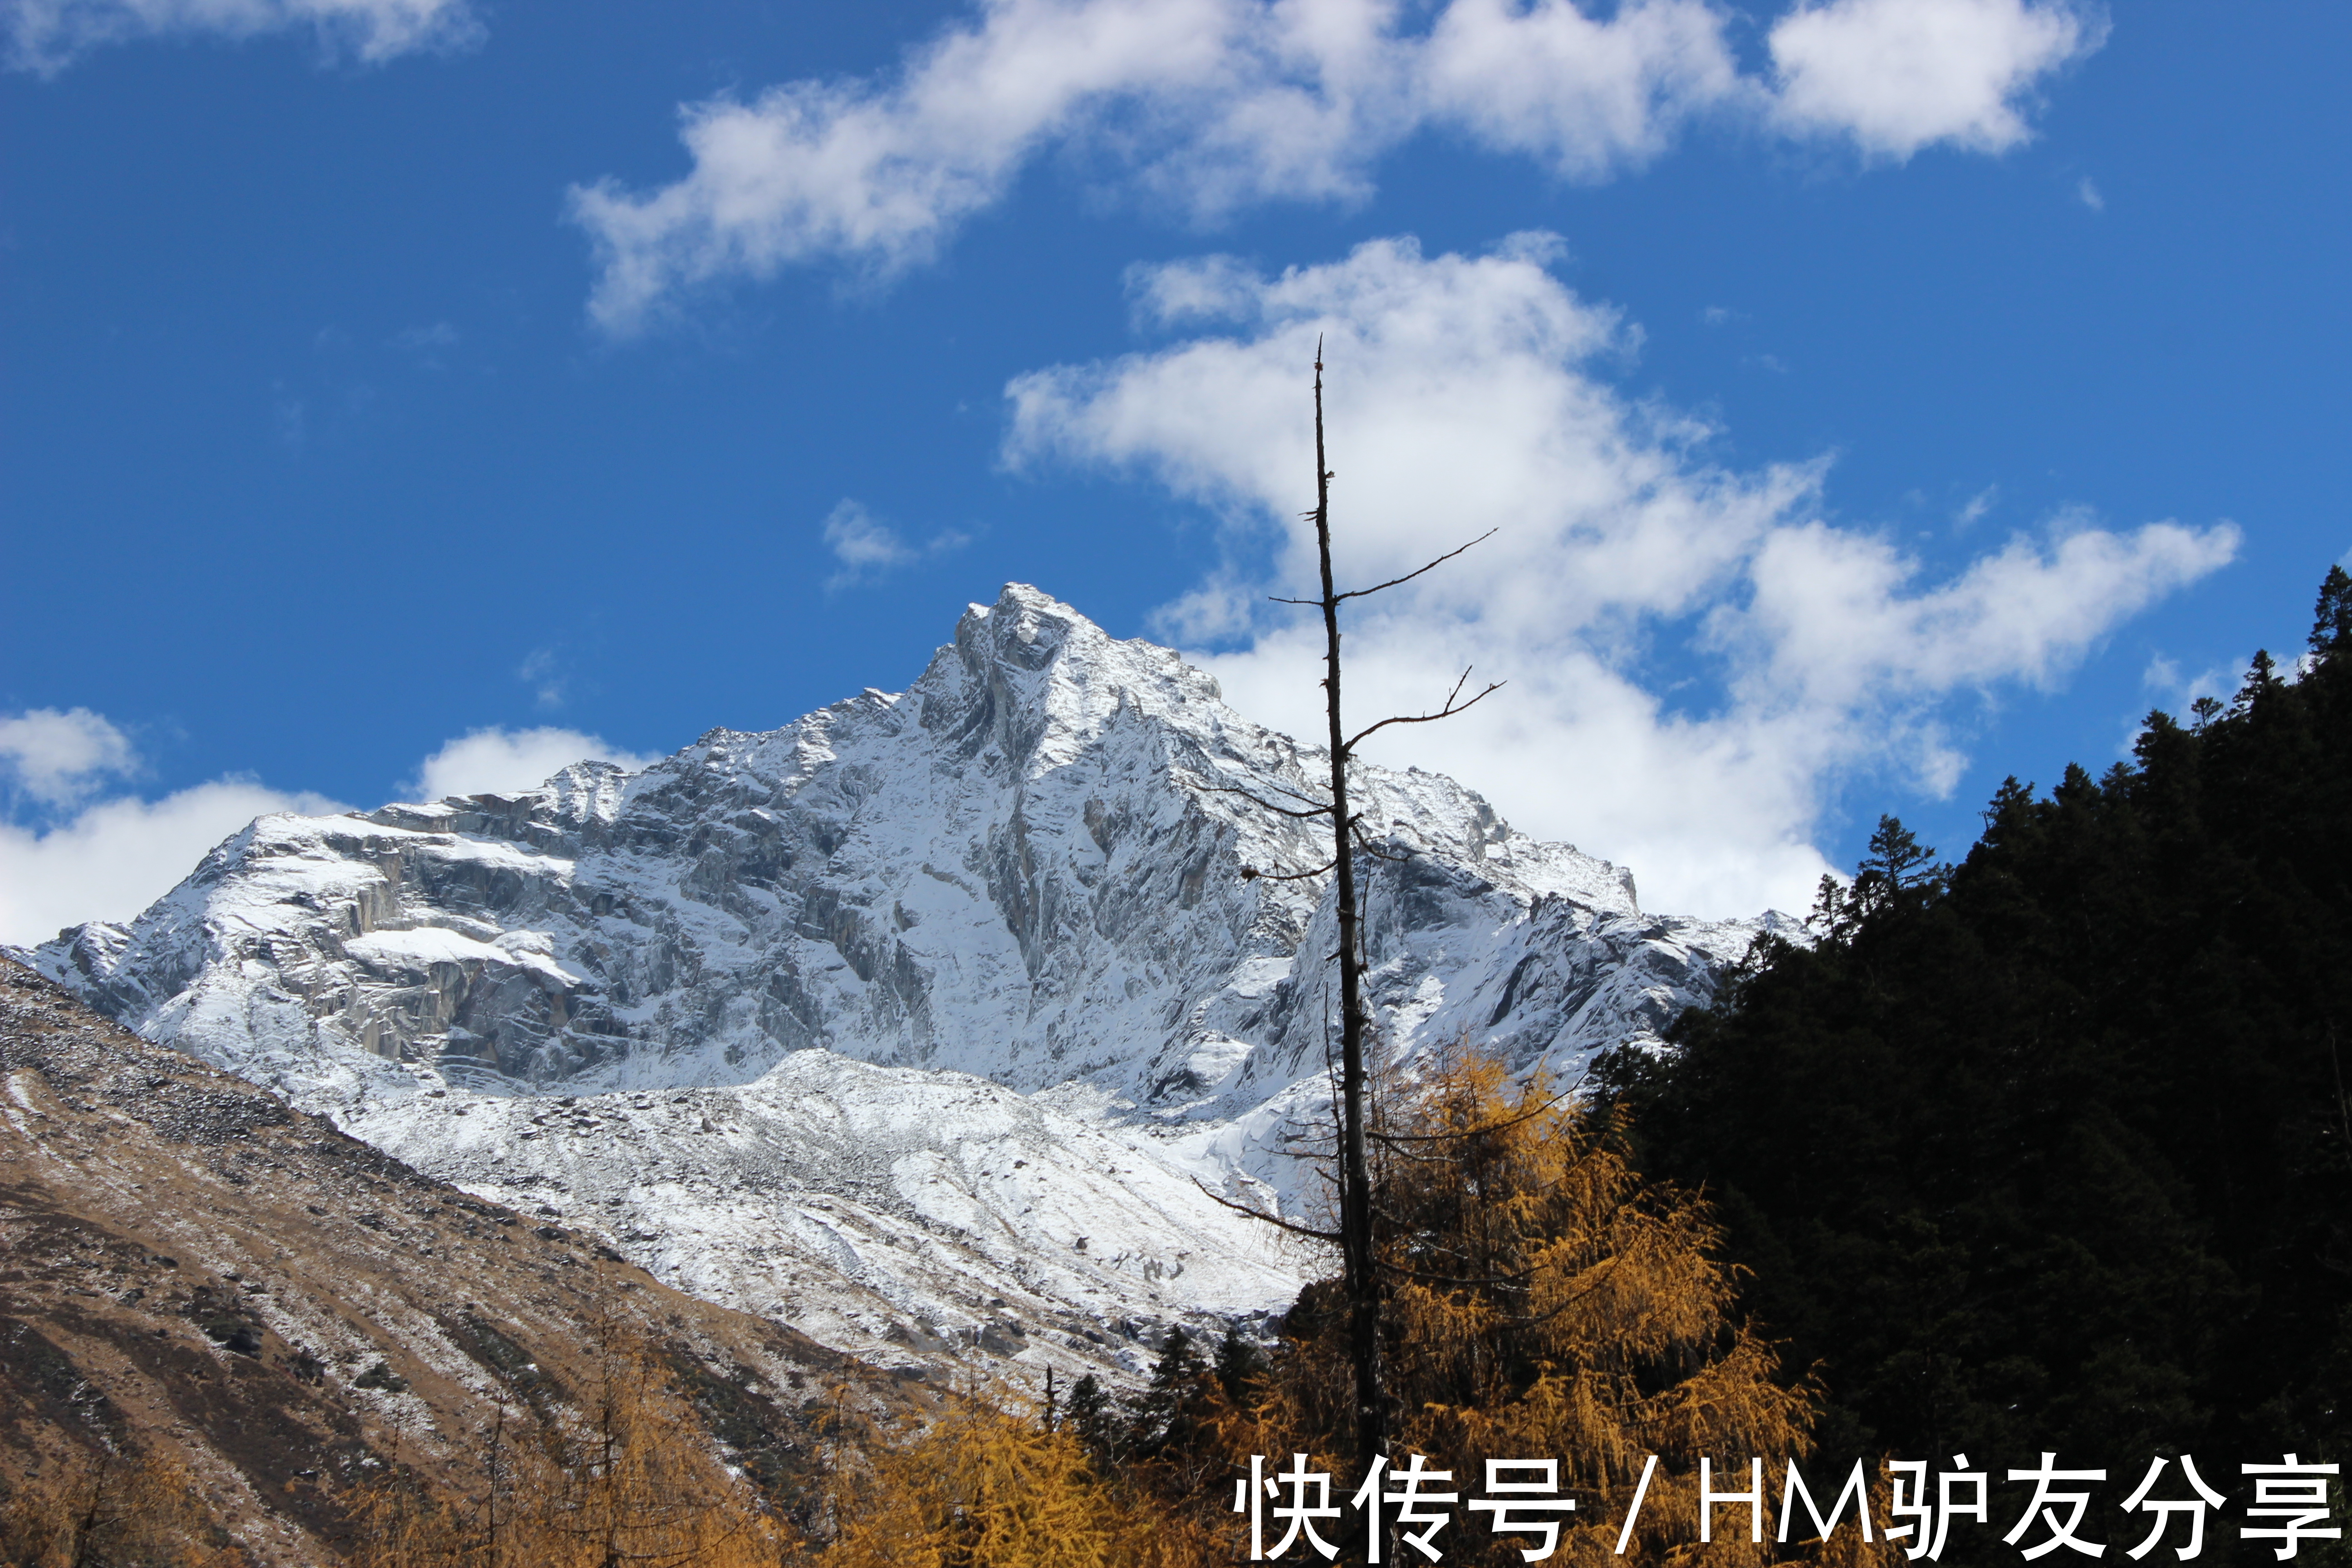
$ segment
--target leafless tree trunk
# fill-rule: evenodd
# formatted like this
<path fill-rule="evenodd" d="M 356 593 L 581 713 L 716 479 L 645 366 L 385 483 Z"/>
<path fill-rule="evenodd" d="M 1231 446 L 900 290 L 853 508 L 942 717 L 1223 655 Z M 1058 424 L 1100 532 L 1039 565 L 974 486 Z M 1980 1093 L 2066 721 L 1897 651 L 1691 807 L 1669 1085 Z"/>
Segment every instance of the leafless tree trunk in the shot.
<path fill-rule="evenodd" d="M 1373 1182 L 1366 1149 L 1368 1014 L 1363 994 L 1364 959 L 1356 868 L 1357 853 L 1381 854 L 1360 840 L 1349 788 L 1349 768 L 1358 745 L 1374 731 L 1396 724 L 1430 722 L 1460 712 L 1499 687 L 1496 682 L 1465 700 L 1467 670 L 1438 710 L 1385 719 L 1350 736 L 1343 722 L 1340 605 L 1400 584 L 1463 552 L 1493 531 L 1396 580 L 1345 593 L 1337 589 L 1332 557 L 1329 497 L 1331 479 L 1325 436 L 1321 348 L 1318 342 L 1314 386 L 1317 506 L 1311 514 L 1317 531 L 1321 592 L 1318 599 L 1277 601 L 1318 607 L 1325 626 L 1329 802 L 1302 811 L 1262 802 L 1286 816 L 1329 816 L 1333 856 L 1329 867 L 1292 875 L 1309 878 L 1327 868 L 1334 872 L 1340 984 L 1340 1087 L 1337 1146 L 1341 1222 L 1336 1237 L 1342 1253 L 1350 1351 L 1355 1371 L 1358 1459 L 1365 1468 L 1387 1450 L 1390 1407 L 1383 1371 L 1381 1324 L 1381 1289 L 1374 1234 Z"/>
<path fill-rule="evenodd" d="M 1318 501 L 1315 513 L 1327 646 L 1326 689 L 1340 979 L 1341 1121 L 1339 1131 L 1342 1196 L 1340 1224 L 1345 1289 L 1349 1308 L 1349 1342 L 1356 1373 L 1356 1407 L 1359 1460 L 1366 1466 L 1386 1451 L 1388 1415 L 1379 1320 L 1380 1291 L 1374 1256 L 1370 1181 L 1364 1138 L 1366 1020 L 1362 997 L 1362 957 L 1351 838 L 1354 823 L 1348 790 L 1349 752 L 1342 719 L 1340 605 L 1334 580 L 1329 524 L 1329 480 L 1323 414 L 1322 368 L 1318 345 L 1314 390 Z"/>

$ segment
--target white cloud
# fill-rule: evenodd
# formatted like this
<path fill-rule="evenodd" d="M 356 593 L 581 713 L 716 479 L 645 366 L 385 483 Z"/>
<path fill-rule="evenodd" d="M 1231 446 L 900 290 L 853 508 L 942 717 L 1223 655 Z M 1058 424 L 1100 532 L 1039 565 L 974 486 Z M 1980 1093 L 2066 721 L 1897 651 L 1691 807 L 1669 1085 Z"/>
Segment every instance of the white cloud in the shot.
<path fill-rule="evenodd" d="M 1835 722 L 1894 723 L 1895 756 L 1907 758 L 1916 782 L 1940 796 L 1954 785 L 1965 760 L 1934 720 L 1932 704 L 1945 694 L 2016 681 L 2047 689 L 2073 668 L 2094 639 L 2162 595 L 2227 563 L 2240 542 L 2234 527 L 2196 531 L 2164 521 L 2123 535 L 2093 529 L 2046 542 L 2017 537 L 1947 583 L 1911 592 L 1917 567 L 1880 539 L 1842 531 L 1817 521 L 1775 529 L 1748 564 L 1749 602 L 1715 614 L 1716 641 L 1733 654 L 1735 698 L 1750 712 Z"/>
<path fill-rule="evenodd" d="M 2091 178 L 2086 175 L 2080 179 L 2077 188 L 2077 198 L 2087 207 L 2095 212 L 2103 212 L 2105 205 L 2104 196 Z"/>
<path fill-rule="evenodd" d="M 969 542 L 969 536 L 958 531 L 941 531 L 919 548 L 907 543 L 895 529 L 874 516 L 861 502 L 845 498 L 828 515 L 823 528 L 824 541 L 842 567 L 826 581 L 828 593 L 867 581 L 888 571 L 958 548 Z"/>
<path fill-rule="evenodd" d="M 1400 39 L 1396 47 L 1409 59 L 1423 96 L 1420 111 L 1429 122 L 1465 130 L 1490 149 L 1527 154 L 1569 178 L 1599 179 L 1661 155 L 1691 115 L 1738 101 L 1745 89 L 1723 37 L 1723 16 L 1705 5 L 1633 1 L 1600 21 L 1565 0 L 1539 0 L 1524 7 L 1506 0 L 1450 0 L 1422 46 Z"/>
<path fill-rule="evenodd" d="M 15 804 L 35 806 L 36 824 L 0 820 L 0 942 L 45 941 L 64 926 L 92 919 L 127 920 L 178 881 L 211 847 L 263 811 L 343 809 L 320 795 L 271 791 L 248 779 L 225 778 L 150 802 L 129 796 L 93 801 L 109 784 L 138 773 L 142 762 L 125 731 L 99 713 L 79 707 L 66 710 L 44 709 L 0 719 L 0 773 L 10 784 Z"/>
<path fill-rule="evenodd" d="M 561 769 L 584 760 L 606 761 L 636 772 L 658 759 L 617 749 L 598 736 L 562 728 L 545 726 L 521 730 L 493 727 L 478 730 L 447 742 L 423 761 L 415 779 L 407 786 L 422 800 L 489 793 L 512 794 L 535 788 Z"/>
<path fill-rule="evenodd" d="M 877 520 L 860 502 L 845 498 L 827 516 L 823 531 L 825 542 L 848 576 L 909 563 L 917 558 L 918 552 L 905 544 L 893 529 Z"/>
<path fill-rule="evenodd" d="M 94 792 L 103 778 L 129 773 L 137 767 L 137 758 L 127 736 L 109 721 L 84 707 L 67 710 L 36 709 L 14 717 L 0 716 L 0 772 L 25 795 L 45 806 L 66 807 Z"/>
<path fill-rule="evenodd" d="M 2100 47 L 2105 29 L 2103 18 L 2063 0 L 1808 0 L 1773 25 L 1768 41 L 1778 76 L 1775 115 L 1785 127 L 1853 139 L 1869 155 L 1899 161 L 1939 142 L 1979 152 L 2001 153 L 2030 138 L 2022 103 L 2036 84 L 2056 69 Z"/>
<path fill-rule="evenodd" d="M 90 47 L 147 37 L 214 36 L 236 38 L 304 28 L 313 31 L 324 54 L 377 63 L 416 50 L 457 47 L 474 43 L 482 31 L 467 0 L 0 0 L 0 21 L 14 68 L 52 75 Z"/>
<path fill-rule="evenodd" d="M 28 944 L 48 940 L 63 928 L 89 920 L 127 921 L 183 879 L 212 847 L 262 813 L 288 811 L 316 815 L 346 809 L 322 795 L 270 790 L 249 779 L 227 778 L 202 784 L 152 802 L 126 796 L 90 805 L 63 824 L 44 832 L 0 822 L 0 942 Z"/>
<path fill-rule="evenodd" d="M 1226 329 L 1110 362 L 1054 367 L 1013 380 L 1007 460 L 1017 468 L 1107 467 L 1152 478 L 1225 518 L 1229 565 L 1162 610 L 1166 632 L 1232 649 L 1207 657 L 1237 707 L 1299 735 L 1318 732 L 1319 629 L 1266 609 L 1263 595 L 1313 583 L 1311 432 L 1305 384 L 1318 336 L 1326 342 L 1337 539 L 1349 583 L 1389 579 L 1492 527 L 1497 536 L 1403 589 L 1351 606 L 1348 683 L 1356 715 L 1425 710 L 1464 664 L 1511 684 L 1471 715 L 1379 748 L 1382 760 L 1433 762 L 1488 793 L 1517 824 L 1630 864 L 1653 907 L 1720 914 L 1804 905 L 1826 863 L 1812 843 L 1840 783 L 1877 776 L 1942 794 L 1958 776 L 1973 700 L 2003 685 L 2053 686 L 2122 618 L 2231 558 L 2237 531 L 2160 523 L 2119 532 L 2065 517 L 2036 537 L 2017 536 L 1939 579 L 1879 535 L 1833 526 L 1819 515 L 1823 461 L 1736 472 L 1708 459 L 1709 429 L 1661 405 L 1631 400 L 1598 376 L 1631 337 L 1615 313 L 1575 297 L 1545 269 L 1546 246 L 1522 238 L 1486 257 L 1423 256 L 1409 239 L 1371 242 L 1339 262 L 1262 278 L 1226 262 L 1134 279 L 1139 308 L 1199 326 L 1213 302 Z"/>
<path fill-rule="evenodd" d="M 1391 0 L 982 0 L 977 18 L 946 26 L 885 78 L 791 81 L 748 100 L 722 96 L 682 108 L 682 135 L 693 167 L 674 184 L 639 194 L 607 181 L 572 191 L 572 214 L 590 234 L 600 264 L 590 312 L 607 330 L 628 332 L 695 286 L 826 260 L 879 279 L 932 258 L 966 219 L 999 202 L 1031 162 L 1057 148 L 1131 196 L 1201 221 L 1267 200 L 1358 201 L 1370 195 L 1378 160 L 1424 129 L 1452 133 L 1488 150 L 1528 156 L 1565 179 L 1601 180 L 1663 155 L 1692 120 L 1711 115 L 1853 140 L 1871 156 L 1901 156 L 1937 141 L 1996 151 L 2026 135 L 2021 101 L 2045 75 L 2097 43 L 2098 28 L 2047 0 L 1847 0 L 1800 8 L 1773 31 L 1777 82 L 1740 74 L 1726 38 L 1727 12 L 1703 0 L 1624 0 L 1598 16 L 1569 0 L 1444 0 L 1429 8 Z M 1880 92 L 1872 69 L 1902 73 L 1894 93 Z"/>

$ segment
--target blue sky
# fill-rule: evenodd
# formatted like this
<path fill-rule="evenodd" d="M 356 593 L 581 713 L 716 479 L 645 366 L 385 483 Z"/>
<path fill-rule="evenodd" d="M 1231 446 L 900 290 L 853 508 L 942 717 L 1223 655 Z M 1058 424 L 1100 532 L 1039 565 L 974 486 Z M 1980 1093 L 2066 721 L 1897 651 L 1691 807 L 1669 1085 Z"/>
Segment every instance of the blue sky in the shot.
<path fill-rule="evenodd" d="M 1419 707 L 1454 660 L 1511 682 L 1475 720 L 1384 753 L 1461 775 L 1522 826 L 1630 864 L 1654 908 L 1726 914 L 1793 904 L 1890 809 L 1956 854 L 1997 782 L 2114 761 L 2146 710 L 2229 689 L 2255 646 L 2298 647 L 2320 574 L 2352 545 L 2346 58 L 2352 18 L 2341 6 L 1924 0 L 1503 5 L 1502 0 L 1011 0 L 975 5 L 554 5 L 476 0 L 0 0 L 0 941 L 133 912 L 253 812 L 523 784 L 580 751 L 652 756 L 717 725 L 766 729 L 861 688 L 909 681 L 967 602 L 1031 581 L 1120 634 L 1172 641 L 1209 660 L 1244 712 L 1302 727 L 1318 694 L 1302 630 L 1262 595 L 1302 582 L 1307 357 L 1330 340 L 1337 529 L 1356 574 L 1382 574 L 1495 526 L 1495 542 L 1367 617 L 1356 638 L 1358 701 Z"/>

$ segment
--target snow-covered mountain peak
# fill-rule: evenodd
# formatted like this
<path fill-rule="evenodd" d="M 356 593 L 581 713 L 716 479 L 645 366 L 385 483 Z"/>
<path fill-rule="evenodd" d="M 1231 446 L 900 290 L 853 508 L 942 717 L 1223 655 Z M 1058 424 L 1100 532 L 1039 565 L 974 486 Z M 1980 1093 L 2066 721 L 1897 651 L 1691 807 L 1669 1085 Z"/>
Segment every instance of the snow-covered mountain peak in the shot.
<path fill-rule="evenodd" d="M 1125 708 L 1192 730 L 1238 721 L 1223 705 L 1214 678 L 1185 663 L 1175 651 L 1140 640 L 1117 641 L 1077 611 L 1031 586 L 1009 583 L 993 606 L 971 605 L 959 622 L 954 645 L 942 649 L 908 695 L 918 703 L 925 727 L 968 735 L 985 733 L 1011 765 L 1032 775 L 1072 761 Z"/>
<path fill-rule="evenodd" d="M 827 1279 L 819 1220 L 761 1208 L 832 1190 L 802 1148 L 813 1125 L 775 1098 L 820 1080 L 890 1097 L 946 1071 L 991 1082 L 989 1095 L 939 1079 L 925 1104 L 998 1107 L 1037 1097 L 1031 1164 L 1085 1163 L 1101 1152 L 1041 1108 L 1118 1131 L 1148 1193 L 1118 1249 L 1144 1273 L 1062 1273 L 1087 1312 L 1114 1299 L 1143 1315 L 1246 1306 L 1245 1269 L 1210 1289 L 1192 1175 L 1291 1196 L 1298 1168 L 1268 1152 L 1325 1098 L 1337 918 L 1328 876 L 1285 880 L 1243 873 L 1313 868 L 1329 854 L 1319 828 L 1257 804 L 1320 798 L 1323 756 L 1227 709 L 1213 679 L 1163 647 L 1117 638 L 1051 595 L 1017 584 L 974 607 L 904 692 L 869 689 L 770 731 L 716 729 L 639 773 L 583 760 L 531 790 L 391 805 L 363 815 L 258 817 L 129 926 L 84 925 L 26 956 L 104 1013 L 287 1093 L 425 1166 L 472 1149 L 463 1179 L 508 1190 L 597 1194 L 596 1207 L 635 1215 L 613 1239 L 656 1234 L 688 1189 L 724 1205 L 737 1190 L 769 1194 L 663 1267 L 782 1312 L 758 1262 L 763 1226 L 806 1241 L 808 1279 Z M 1360 765 L 1350 790 L 1381 851 L 1359 860 L 1369 998 L 1388 1052 L 1466 1038 L 1571 1077 L 1592 1050 L 1650 1037 L 1747 948 L 1758 926 L 1645 915 L 1622 868 L 1515 831 L 1475 792 L 1439 773 Z M 913 1185 L 867 1193 L 874 1235 L 932 1224 L 970 1235 L 964 1260 L 925 1274 L 890 1245 L 857 1250 L 856 1290 L 945 1324 L 963 1289 L 1012 1299 L 996 1274 L 1050 1245 L 1034 1193 L 948 1173 L 987 1141 L 952 1119 L 892 1132 Z M 678 1090 L 744 1109 L 736 1177 L 688 1180 L 707 1118 L 671 1127 Z M 546 1099 L 592 1105 L 554 1139 Z M 672 1176 L 648 1188 L 632 1173 L 656 1155 Z"/>
<path fill-rule="evenodd" d="M 583 760 L 531 791 L 394 805 L 358 816 L 258 818 L 129 928 L 83 927 L 42 949 L 36 961 L 120 1016 L 289 1086 L 374 1074 L 355 1055 L 489 1092 L 745 1083 L 794 1049 L 820 1047 L 877 1063 L 968 1070 L 1025 1091 L 1076 1079 L 1131 1101 L 1206 1107 L 1275 1087 L 1320 1056 L 1322 975 L 1298 970 L 1297 953 L 1328 951 L 1328 886 L 1244 878 L 1244 870 L 1312 867 L 1325 858 L 1314 829 L 1253 800 L 1314 798 L 1318 755 L 1227 710 L 1213 679 L 1164 647 L 1118 638 L 1039 589 L 1010 584 L 992 605 L 975 605 L 905 693 L 868 689 L 772 731 L 717 729 L 638 773 Z M 1366 820 L 1396 857 L 1366 862 L 1368 939 L 1398 1046 L 1433 1027 L 1495 1039 L 1522 1057 L 1579 1052 L 1640 1026 L 1629 1016 L 1530 1014 L 1527 968 L 1476 980 L 1499 952 L 1533 933 L 1712 931 L 1688 922 L 1642 922 L 1628 874 L 1576 850 L 1517 835 L 1475 793 L 1440 774 L 1364 766 L 1357 786 Z"/>

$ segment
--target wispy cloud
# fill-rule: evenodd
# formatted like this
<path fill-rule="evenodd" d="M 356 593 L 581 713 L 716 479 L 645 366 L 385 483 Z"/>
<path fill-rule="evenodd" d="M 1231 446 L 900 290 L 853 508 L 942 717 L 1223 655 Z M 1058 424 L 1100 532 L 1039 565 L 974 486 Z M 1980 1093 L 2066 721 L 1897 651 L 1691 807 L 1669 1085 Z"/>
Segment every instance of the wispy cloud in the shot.
<path fill-rule="evenodd" d="M 5 36 L 8 63 L 16 68 L 51 76 L 93 47 L 145 38 L 206 36 L 238 38 L 298 29 L 312 32 L 324 56 L 377 63 L 415 51 L 464 47 L 478 41 L 482 29 L 467 0 L 0 0 L 0 36 Z"/>
<path fill-rule="evenodd" d="M 270 424 L 278 442 L 290 452 L 298 455 L 304 450 L 308 443 L 310 419 L 307 399 L 285 390 L 282 385 L 277 389 L 270 406 Z"/>
<path fill-rule="evenodd" d="M 536 704 L 542 709 L 562 708 L 566 699 L 568 679 L 557 651 L 551 647 L 541 647 L 530 651 L 516 669 L 516 678 L 533 687 Z"/>
<path fill-rule="evenodd" d="M 2252 662 L 2251 655 L 2242 659 L 2213 664 L 2194 674 L 2186 674 L 2174 659 L 2159 654 L 2153 656 L 2143 673 L 2143 687 L 2158 698 L 2159 706 L 2179 718 L 2189 714 L 2200 698 L 2210 698 L 2225 704 L 2233 700 Z"/>
<path fill-rule="evenodd" d="M 0 775 L 16 792 L 45 807 L 68 807 L 96 792 L 107 780 L 130 774 L 139 763 L 129 736 L 103 717 L 84 707 L 68 710 L 38 709 L 10 716 L 0 715 Z"/>
<path fill-rule="evenodd" d="M 461 334 L 452 323 L 443 321 L 404 330 L 391 337 L 388 346 L 408 356 L 425 368 L 437 370 L 444 367 L 447 355 L 461 342 Z"/>
<path fill-rule="evenodd" d="M 1933 144 L 1998 153 L 2026 138 L 2031 93 L 2055 70 L 2099 45 L 2102 25 L 2066 0 L 1843 0 L 1798 5 L 1769 31 L 1770 74 L 1743 74 L 1725 35 L 1729 13 L 1703 0 L 1627 0 L 1597 16 L 1567 0 L 1445 0 L 1426 10 L 1383 0 L 984 0 L 975 19 L 947 26 L 880 78 L 792 81 L 749 99 L 716 97 L 681 110 L 689 173 L 648 193 L 607 181 L 572 190 L 572 210 L 598 253 L 591 315 L 610 331 L 630 332 L 696 286 L 821 262 L 881 279 L 933 258 L 965 221 L 1001 201 L 1023 169 L 1054 149 L 1074 150 L 1130 199 L 1200 222 L 1267 201 L 1360 202 L 1372 192 L 1377 163 L 1411 136 L 1437 130 L 1580 182 L 1604 180 L 1663 156 L 1695 120 L 1721 118 L 1805 139 L 1837 138 L 1873 160 L 1900 160 Z"/>
<path fill-rule="evenodd" d="M 2000 542 L 1951 571 L 1935 572 L 1878 533 L 1833 525 L 1821 515 L 1826 460 L 1738 471 L 1709 460 L 1708 427 L 1610 384 L 1630 334 L 1615 312 L 1576 297 L 1545 268 L 1543 247 L 1521 240 L 1490 256 L 1425 256 L 1409 240 L 1382 240 L 1332 263 L 1266 276 L 1194 263 L 1165 294 L 1198 304 L 1197 277 L 1216 276 L 1225 316 L 1157 351 L 1033 372 L 1012 382 L 1008 461 L 1029 472 L 1102 467 L 1151 479 L 1226 519 L 1227 564 L 1160 611 L 1162 631 L 1202 647 L 1233 701 L 1262 721 L 1313 734 L 1319 630 L 1270 613 L 1263 596 L 1314 580 L 1313 536 L 1297 516 L 1312 462 L 1301 380 L 1323 341 L 1344 574 L 1353 583 L 1390 578 L 1493 526 L 1496 536 L 1440 571 L 1356 608 L 1348 681 L 1359 712 L 1423 710 L 1462 665 L 1512 684 L 1446 733 L 1446 769 L 1488 792 L 1518 825 L 1632 864 L 1654 907 L 1720 913 L 1801 906 L 1826 864 L 1813 839 L 1843 781 L 1881 775 L 1935 795 L 1953 788 L 1987 690 L 2058 685 L 2102 637 L 2141 608 L 2231 559 L 2237 531 L 2158 522 L 2118 531 L 2071 516 Z M 1415 736 L 1385 750 L 1388 761 L 1427 760 Z"/>
<path fill-rule="evenodd" d="M 908 544 L 894 528 L 874 516 L 864 504 L 846 497 L 831 510 L 823 526 L 823 539 L 841 568 L 827 579 L 826 589 L 830 593 L 866 582 L 928 557 L 951 551 L 969 542 L 969 535 L 956 531 L 940 531 L 919 546 Z"/>
<path fill-rule="evenodd" d="M 2105 205 L 2105 198 L 2092 179 L 2087 174 L 2079 180 L 2075 193 L 2082 204 L 2095 212 L 2104 212 Z"/>

